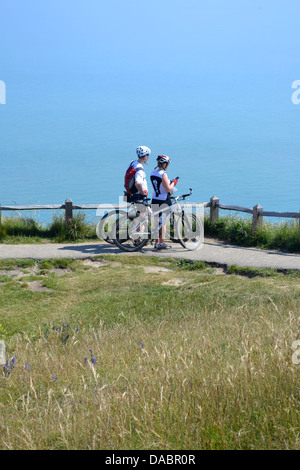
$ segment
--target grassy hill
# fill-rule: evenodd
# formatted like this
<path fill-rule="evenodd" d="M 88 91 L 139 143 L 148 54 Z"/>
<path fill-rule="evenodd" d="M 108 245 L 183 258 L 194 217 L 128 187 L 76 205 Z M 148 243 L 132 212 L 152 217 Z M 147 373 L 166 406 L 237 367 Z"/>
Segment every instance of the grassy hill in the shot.
<path fill-rule="evenodd" d="M 152 258 L 116 256 L 111 255 L 83 261 L 61 260 L 1 260 L 0 265 L 0 333 L 7 343 L 7 362 L 0 374 L 0 449 L 299 449 L 299 369 L 292 343 L 299 338 L 300 285 L 298 273 L 281 274 L 268 270 L 242 271 L 231 269 L 229 274 L 201 263 Z"/>

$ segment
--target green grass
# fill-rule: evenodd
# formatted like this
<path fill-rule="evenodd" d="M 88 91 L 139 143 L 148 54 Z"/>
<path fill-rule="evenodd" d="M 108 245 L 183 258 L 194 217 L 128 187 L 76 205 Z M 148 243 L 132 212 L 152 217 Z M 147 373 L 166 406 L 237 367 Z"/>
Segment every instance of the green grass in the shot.
<path fill-rule="evenodd" d="M 93 258 L 93 262 L 65 260 L 33 261 L 25 266 L 23 260 L 2 260 L 0 271 L 27 270 L 20 280 L 13 276 L 0 281 L 0 320 L 8 351 L 8 363 L 0 376 L 0 449 L 299 449 L 299 365 L 292 363 L 293 343 L 299 336 L 300 287 L 298 274 L 294 272 L 280 273 L 267 270 L 248 271 L 233 267 L 224 274 L 203 263 L 191 263 L 186 260 L 160 259 L 153 257 L 111 255 Z M 52 291 L 31 291 L 29 287 L 33 274 Z"/>
<path fill-rule="evenodd" d="M 245 276 L 253 277 L 257 276 L 268 277 L 273 277 L 278 275 L 278 273 L 276 269 L 268 268 L 257 268 L 243 267 L 232 265 L 228 267 L 227 272 L 229 274 L 235 274 Z"/>
<path fill-rule="evenodd" d="M 272 249 L 292 252 L 296 253 L 300 251 L 299 232 L 299 223 L 293 220 L 287 220 L 275 223 L 264 220 L 263 228 L 253 235 L 252 232 L 252 219 L 248 217 L 241 217 L 237 215 L 220 216 L 215 223 L 211 224 L 207 215 L 204 221 L 205 237 L 213 237 L 240 246 L 248 247 L 253 246 L 265 249 Z M 73 220 L 67 228 L 65 222 L 63 215 L 53 215 L 53 221 L 47 226 L 38 223 L 33 218 L 13 217 L 2 217 L 2 223 L 0 226 L 0 243 L 18 244 L 23 243 L 55 243 L 67 241 L 70 242 L 83 242 L 87 240 L 98 240 L 96 233 L 96 222 L 87 222 L 85 213 L 75 212 Z"/>
<path fill-rule="evenodd" d="M 63 215 L 54 215 L 51 223 L 46 226 L 37 222 L 34 218 L 28 218 L 19 216 L 13 217 L 3 217 L 0 227 L 0 243 L 20 244 L 21 243 L 39 243 L 71 241 L 80 241 L 97 239 L 96 230 L 95 225 L 87 223 L 85 214 L 81 213 L 74 213 L 73 218 L 67 227 Z"/>

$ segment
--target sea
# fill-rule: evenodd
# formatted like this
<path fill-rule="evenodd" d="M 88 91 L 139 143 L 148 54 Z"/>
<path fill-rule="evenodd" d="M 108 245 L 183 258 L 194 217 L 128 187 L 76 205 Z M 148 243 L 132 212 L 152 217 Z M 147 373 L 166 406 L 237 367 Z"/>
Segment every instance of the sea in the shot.
<path fill-rule="evenodd" d="M 68 197 L 76 204 L 117 204 L 123 193 L 124 175 L 129 162 L 136 158 L 136 146 L 145 145 L 151 149 L 151 155 L 145 168 L 150 188 L 150 174 L 156 165 L 156 155 L 163 154 L 170 156 L 171 162 L 168 172 L 169 179 L 179 176 L 177 195 L 193 190 L 190 202 L 206 202 L 216 194 L 222 204 L 237 205 L 251 208 L 259 203 L 266 211 L 300 211 L 299 177 L 300 173 L 300 105 L 292 101 L 292 82 L 297 78 L 284 74 L 270 78 L 261 76 L 257 71 L 252 77 L 230 76 L 225 77 L 183 73 L 173 76 L 171 72 L 165 76 L 148 72 L 141 77 L 134 71 L 107 74 L 98 72 L 55 73 L 31 72 L 20 74 L 15 73 L 6 77 L 6 103 L 0 105 L 0 205 L 12 205 L 63 204 Z M 41 210 L 29 214 L 44 223 L 48 223 L 54 212 Z M 87 218 L 94 218 L 96 211 L 87 211 Z M 6 216 L 18 215 L 14 212 L 4 212 Z"/>

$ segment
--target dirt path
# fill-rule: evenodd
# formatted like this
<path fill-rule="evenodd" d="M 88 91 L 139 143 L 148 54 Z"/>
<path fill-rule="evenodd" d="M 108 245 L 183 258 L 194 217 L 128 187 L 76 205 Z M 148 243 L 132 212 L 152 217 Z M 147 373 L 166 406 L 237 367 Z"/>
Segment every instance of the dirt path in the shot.
<path fill-rule="evenodd" d="M 24 258 L 35 259 L 66 258 L 78 259 L 91 258 L 98 255 L 105 254 L 120 254 L 126 256 L 137 255 L 166 257 L 170 257 L 178 259 L 183 258 L 198 261 L 204 261 L 218 265 L 222 265 L 227 266 L 234 265 L 246 267 L 253 267 L 283 269 L 293 269 L 300 270 L 300 255 L 269 250 L 262 250 L 255 248 L 245 248 L 227 244 L 221 242 L 213 239 L 206 239 L 203 247 L 195 251 L 189 251 L 182 248 L 180 244 L 170 243 L 170 249 L 161 251 L 154 250 L 153 246 L 150 244 L 143 248 L 140 252 L 130 253 L 123 252 L 113 245 L 110 245 L 104 242 L 90 242 L 78 244 L 67 243 L 63 244 L 50 244 L 0 245 L 0 259 L 20 259 Z"/>

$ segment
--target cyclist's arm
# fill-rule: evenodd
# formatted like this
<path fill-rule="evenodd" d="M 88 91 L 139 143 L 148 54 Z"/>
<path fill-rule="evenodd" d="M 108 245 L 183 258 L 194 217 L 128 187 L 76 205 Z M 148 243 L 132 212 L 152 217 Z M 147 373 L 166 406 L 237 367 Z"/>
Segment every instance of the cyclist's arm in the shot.
<path fill-rule="evenodd" d="M 148 191 L 143 189 L 142 186 L 142 184 L 137 182 L 135 182 L 135 185 L 137 189 L 141 194 L 146 196 L 147 194 L 148 196 Z"/>
<path fill-rule="evenodd" d="M 164 188 L 167 192 L 169 192 L 173 189 L 175 185 L 173 181 L 171 184 L 168 178 L 166 173 L 165 172 L 162 176 L 162 184 Z"/>
<path fill-rule="evenodd" d="M 135 185 L 140 194 L 144 195 L 148 195 L 147 184 L 145 180 L 145 177 L 144 172 L 138 171 L 137 172 L 135 176 Z"/>

